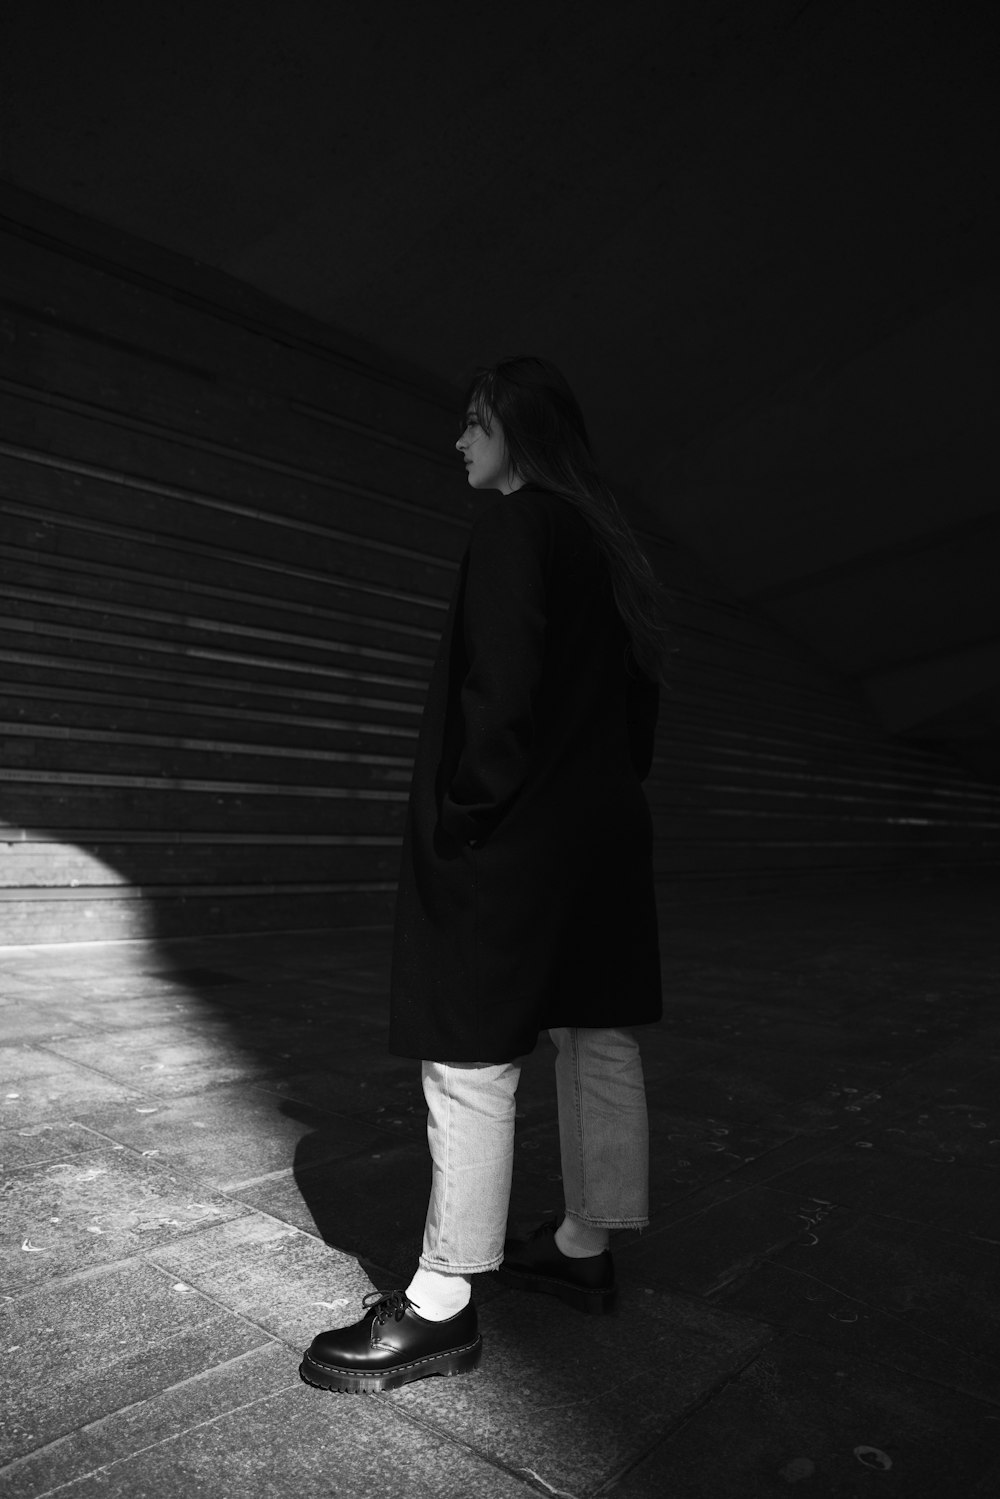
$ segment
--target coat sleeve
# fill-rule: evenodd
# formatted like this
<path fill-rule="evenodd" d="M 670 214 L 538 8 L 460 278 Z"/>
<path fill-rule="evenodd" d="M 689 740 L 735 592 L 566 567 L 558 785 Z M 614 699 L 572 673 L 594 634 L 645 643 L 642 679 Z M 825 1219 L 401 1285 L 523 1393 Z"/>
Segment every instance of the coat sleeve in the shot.
<path fill-rule="evenodd" d="M 655 744 L 655 735 L 659 706 L 659 685 L 643 674 L 636 676 L 630 674 L 627 678 L 626 691 L 626 707 L 630 753 L 633 766 L 641 782 L 646 779 L 651 768 Z"/>
<path fill-rule="evenodd" d="M 491 504 L 477 520 L 470 542 L 462 615 L 467 670 L 460 689 L 464 737 L 459 764 L 442 801 L 441 823 L 446 832 L 466 842 L 477 842 L 491 832 L 527 776 L 533 740 L 535 696 L 542 672 L 545 634 L 545 582 L 547 535 L 541 507 L 512 496 Z"/>

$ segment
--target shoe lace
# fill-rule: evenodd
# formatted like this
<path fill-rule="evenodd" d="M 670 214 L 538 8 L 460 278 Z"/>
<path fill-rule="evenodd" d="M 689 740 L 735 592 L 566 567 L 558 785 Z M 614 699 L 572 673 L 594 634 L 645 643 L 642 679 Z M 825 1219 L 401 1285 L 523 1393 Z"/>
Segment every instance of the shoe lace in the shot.
<path fill-rule="evenodd" d="M 362 1302 L 363 1308 L 375 1307 L 375 1319 L 379 1325 L 384 1325 L 392 1316 L 397 1321 L 401 1320 L 408 1308 L 414 1305 L 402 1290 L 387 1292 L 375 1291 L 364 1296 Z"/>

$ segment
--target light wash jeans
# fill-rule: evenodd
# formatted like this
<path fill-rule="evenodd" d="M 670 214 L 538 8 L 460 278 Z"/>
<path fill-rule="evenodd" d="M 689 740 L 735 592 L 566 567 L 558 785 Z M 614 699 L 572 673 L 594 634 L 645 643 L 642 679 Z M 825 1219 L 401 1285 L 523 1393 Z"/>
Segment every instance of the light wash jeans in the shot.
<path fill-rule="evenodd" d="M 422 1081 L 428 1108 L 428 1139 L 432 1161 L 432 1185 L 420 1261 L 423 1268 L 465 1275 L 496 1270 L 502 1262 L 512 1176 L 516 1088 L 520 1079 L 521 1060 L 498 1064 L 422 1063 Z M 588 1224 L 610 1229 L 646 1227 L 648 1220 L 648 1128 L 644 1082 L 638 1044 L 630 1030 L 565 1028 L 549 1031 L 557 1048 L 556 1075 L 563 1183 L 566 1213 Z"/>

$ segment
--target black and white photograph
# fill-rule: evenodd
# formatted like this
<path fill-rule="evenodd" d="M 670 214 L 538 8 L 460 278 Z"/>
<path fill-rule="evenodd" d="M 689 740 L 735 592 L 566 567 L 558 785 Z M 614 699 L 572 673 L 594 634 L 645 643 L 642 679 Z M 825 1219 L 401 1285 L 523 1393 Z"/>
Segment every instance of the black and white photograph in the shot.
<path fill-rule="evenodd" d="M 1000 73 L 996 6 L 981 0 L 464 0 L 7 0 L 0 20 L 0 1494 L 9 1499 L 990 1499 L 1000 1496 Z"/>

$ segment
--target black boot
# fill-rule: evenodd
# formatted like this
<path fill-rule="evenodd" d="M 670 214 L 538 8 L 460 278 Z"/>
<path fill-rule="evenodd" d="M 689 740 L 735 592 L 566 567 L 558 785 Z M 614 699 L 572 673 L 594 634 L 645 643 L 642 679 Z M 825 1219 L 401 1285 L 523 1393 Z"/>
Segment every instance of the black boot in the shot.
<path fill-rule="evenodd" d="M 552 1220 L 539 1226 L 524 1240 L 506 1240 L 504 1251 L 504 1260 L 498 1272 L 501 1281 L 515 1289 L 550 1294 L 583 1312 L 600 1314 L 612 1311 L 616 1297 L 614 1265 L 610 1250 L 583 1258 L 574 1258 L 563 1254 L 555 1242 L 556 1221 Z"/>
<path fill-rule="evenodd" d="M 474 1369 L 480 1361 L 482 1345 L 475 1308 L 471 1302 L 458 1314 L 441 1322 L 422 1318 L 402 1290 L 385 1293 L 375 1291 L 364 1297 L 362 1305 L 369 1309 L 360 1321 L 347 1327 L 323 1332 L 314 1339 L 299 1368 L 304 1381 L 323 1388 L 353 1393 L 372 1393 L 391 1389 L 430 1375 L 454 1375 Z"/>

